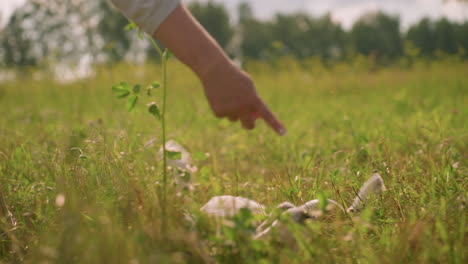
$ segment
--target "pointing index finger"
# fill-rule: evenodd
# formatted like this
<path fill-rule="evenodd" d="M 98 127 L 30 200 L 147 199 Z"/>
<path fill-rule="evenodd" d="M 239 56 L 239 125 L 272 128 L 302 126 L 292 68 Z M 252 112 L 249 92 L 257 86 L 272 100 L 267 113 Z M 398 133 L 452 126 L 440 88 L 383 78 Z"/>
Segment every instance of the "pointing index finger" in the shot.
<path fill-rule="evenodd" d="M 263 119 L 264 119 L 267 124 L 277 133 L 282 136 L 286 134 L 286 129 L 283 125 L 268 108 L 263 102 L 260 102 L 260 107 L 257 114 Z"/>

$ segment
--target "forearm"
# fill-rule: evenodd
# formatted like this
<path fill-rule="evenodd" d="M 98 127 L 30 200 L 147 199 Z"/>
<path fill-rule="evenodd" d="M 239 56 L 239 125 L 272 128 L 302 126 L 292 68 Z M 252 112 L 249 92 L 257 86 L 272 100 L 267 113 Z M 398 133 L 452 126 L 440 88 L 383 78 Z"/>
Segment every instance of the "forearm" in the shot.
<path fill-rule="evenodd" d="M 193 17 L 183 5 L 179 4 L 177 8 L 167 18 L 159 27 L 154 34 L 154 37 L 158 39 L 163 45 L 173 52 L 178 59 L 188 66 L 202 79 L 206 78 L 212 71 L 221 66 L 231 65 L 230 61 L 221 48 L 217 43 Z"/>
<path fill-rule="evenodd" d="M 245 129 L 254 129 L 256 118 L 263 118 L 278 134 L 283 135 L 286 131 L 284 127 L 263 102 L 257 94 L 252 79 L 244 72 L 235 66 L 217 43 L 193 17 L 187 9 L 177 0 L 110 0 L 117 6 L 131 19 L 133 20 L 148 33 L 157 39 L 195 72 L 201 80 L 203 85 L 205 94 L 215 115 L 219 117 L 226 117 L 233 121 L 239 120 Z"/>

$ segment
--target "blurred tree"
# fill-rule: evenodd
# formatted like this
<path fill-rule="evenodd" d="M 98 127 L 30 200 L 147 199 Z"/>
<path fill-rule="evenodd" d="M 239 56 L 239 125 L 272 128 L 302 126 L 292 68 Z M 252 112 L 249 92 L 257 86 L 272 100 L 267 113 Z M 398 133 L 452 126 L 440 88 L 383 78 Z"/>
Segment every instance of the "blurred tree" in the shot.
<path fill-rule="evenodd" d="M 256 20 L 252 18 L 242 22 L 242 29 L 243 27 L 241 48 L 243 56 L 247 58 L 254 59 L 269 59 L 270 55 L 268 50 L 274 40 L 273 35 L 272 26 L 270 22 L 263 22 Z"/>
<path fill-rule="evenodd" d="M 337 58 L 341 56 L 344 52 L 345 47 L 345 34 L 340 25 L 333 22 L 328 14 L 322 17 L 316 18 L 311 17 L 305 14 L 295 14 L 287 16 L 281 15 L 277 15 L 276 20 L 273 26 L 273 33 L 275 40 L 281 42 L 285 47 L 285 49 L 297 58 L 316 57 L 320 57 L 324 59 Z"/>
<path fill-rule="evenodd" d="M 244 57 L 242 46 L 245 28 L 249 21 L 254 20 L 254 16 L 253 11 L 250 5 L 246 2 L 241 2 L 238 6 L 237 11 L 238 9 L 237 26 L 233 28 L 233 35 L 229 43 L 226 48 L 226 50 L 228 53 L 239 65 L 243 63 Z"/>
<path fill-rule="evenodd" d="M 414 25 L 410 26 L 407 32 L 406 39 L 414 44 L 420 51 L 422 56 L 428 57 L 433 56 L 435 49 L 436 51 L 435 34 L 434 25 L 428 18 L 424 18 L 418 23 Z"/>
<path fill-rule="evenodd" d="M 260 21 L 255 19 L 252 9 L 248 3 L 242 2 L 238 8 L 238 27 L 231 27 L 229 15 L 223 5 L 212 2 L 202 3 L 197 1 L 190 4 L 190 9 L 201 23 L 229 53 L 237 58 L 247 57 L 253 59 L 267 60 L 286 55 L 301 59 L 309 57 L 318 57 L 325 60 L 344 58 L 349 49 L 369 57 L 373 61 L 377 60 L 384 62 L 395 59 L 404 54 L 399 18 L 381 13 L 370 13 L 363 16 L 355 23 L 349 33 L 345 32 L 339 24 L 334 23 L 329 15 L 315 17 L 302 13 L 287 15 L 278 14 L 271 21 Z M 44 65 L 48 63 L 60 63 L 71 64 L 85 61 L 89 64 L 107 62 L 112 63 L 131 58 L 142 62 L 146 57 L 146 42 L 139 42 L 135 34 L 123 31 L 127 21 L 120 13 L 109 6 L 106 0 L 28 0 L 23 6 L 14 11 L 7 24 L 0 33 L 0 66 L 4 67 Z M 468 54 L 468 22 L 459 24 L 443 19 L 435 21 L 424 19 L 409 28 L 405 36 L 407 51 L 419 50 L 421 55 L 431 58 L 437 50 L 453 55 L 463 49 Z"/>
<path fill-rule="evenodd" d="M 436 21 L 431 21 L 425 17 L 417 24 L 410 27 L 407 34 L 406 39 L 410 41 L 421 51 L 421 55 L 428 57 L 432 57 L 438 51 L 448 54 L 457 54 L 461 48 L 466 51 L 468 50 L 468 23 L 460 24 L 448 21 L 446 18 L 442 18 Z"/>
<path fill-rule="evenodd" d="M 230 41 L 232 37 L 234 32 L 232 27 L 231 27 L 229 14 L 225 8 L 223 4 L 217 4 L 211 1 L 203 3 L 197 1 L 189 4 L 189 8 L 194 16 L 200 23 L 217 41 L 221 47 L 226 48 Z"/>
<path fill-rule="evenodd" d="M 435 32 L 435 37 L 434 41 L 436 45 L 436 49 L 444 52 L 448 54 L 454 54 L 458 52 L 457 34 L 454 23 L 453 24 L 445 18 L 442 18 L 435 22 L 434 28 Z"/>
<path fill-rule="evenodd" d="M 278 14 L 273 22 L 260 22 L 253 19 L 250 19 L 243 22 L 244 33 L 242 47 L 243 52 L 245 56 L 256 59 L 268 59 L 280 56 L 290 55 L 300 59 L 313 56 L 325 59 L 338 58 L 342 56 L 345 50 L 346 42 L 346 35 L 340 25 L 334 23 L 329 15 L 318 18 L 313 18 L 305 14 L 300 14 L 284 15 Z"/>
<path fill-rule="evenodd" d="M 461 48 L 463 53 L 464 51 L 464 58 L 468 58 L 468 21 L 464 23 L 457 26 L 457 32 L 459 48 L 460 50 Z"/>
<path fill-rule="evenodd" d="M 0 47 L 1 45 L 0 56 L 3 67 L 17 67 L 34 66 L 38 64 L 38 59 L 33 52 L 34 44 L 35 46 L 34 40 L 28 34 L 28 28 L 31 24 L 29 20 L 36 10 L 35 6 L 29 5 L 22 9 L 18 9 L 14 11 L 0 37 Z"/>
<path fill-rule="evenodd" d="M 124 32 L 123 29 L 129 22 L 120 12 L 114 9 L 105 1 L 99 1 L 100 17 L 97 30 L 103 41 L 105 43 L 102 50 L 103 54 L 105 54 L 107 61 L 111 62 L 117 62 L 123 60 L 125 56 L 128 52 L 131 47 L 132 43 L 132 38 L 129 32 Z"/>
<path fill-rule="evenodd" d="M 246 22 L 254 19 L 254 16 L 252 8 L 247 2 L 241 2 L 238 7 L 238 23 L 242 25 L 242 24 Z"/>
<path fill-rule="evenodd" d="M 403 53 L 403 49 L 402 38 L 400 34 L 400 21 L 399 17 L 390 16 L 381 12 L 369 13 L 362 16 L 353 26 L 350 35 L 353 47 L 357 52 L 369 56 L 375 56 L 380 61 L 388 59 L 392 60 L 400 57 Z"/>
<path fill-rule="evenodd" d="M 8 23 L 7 28 L 0 37 L 0 47 L 5 66 L 36 66 L 46 61 L 57 63 L 74 64 L 80 63 L 84 60 L 88 63 L 108 61 L 114 62 L 123 59 L 130 47 L 131 41 L 130 33 L 124 32 L 123 27 L 129 22 L 118 12 L 113 10 L 108 4 L 106 0 L 29 0 L 22 6 L 15 10 Z"/>

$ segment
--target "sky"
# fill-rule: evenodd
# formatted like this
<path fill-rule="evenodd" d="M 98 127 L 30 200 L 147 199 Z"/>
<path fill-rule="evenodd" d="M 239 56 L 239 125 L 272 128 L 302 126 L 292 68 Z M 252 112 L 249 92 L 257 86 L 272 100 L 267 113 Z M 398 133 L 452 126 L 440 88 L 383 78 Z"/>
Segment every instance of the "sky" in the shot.
<path fill-rule="evenodd" d="M 452 0 L 445 1 L 441 0 L 213 0 L 211 1 L 224 3 L 232 14 L 235 15 L 238 4 L 243 1 L 250 3 L 256 16 L 262 19 L 266 19 L 271 18 L 277 12 L 288 13 L 300 11 L 309 13 L 315 15 L 322 15 L 328 12 L 331 14 L 333 20 L 342 23 L 345 28 L 349 29 L 357 18 L 363 13 L 371 11 L 382 10 L 386 12 L 400 16 L 403 28 L 407 28 L 411 24 L 417 21 L 423 17 L 429 17 L 433 18 L 446 17 L 451 20 L 458 21 L 468 20 L 468 3 L 464 5 Z M 3 25 L 11 13 L 15 8 L 25 2 L 25 0 L 0 0 L 0 12 Z M 184 2 L 189 2 L 194 0 L 184 0 Z M 203 2 L 207 0 L 199 0 Z"/>

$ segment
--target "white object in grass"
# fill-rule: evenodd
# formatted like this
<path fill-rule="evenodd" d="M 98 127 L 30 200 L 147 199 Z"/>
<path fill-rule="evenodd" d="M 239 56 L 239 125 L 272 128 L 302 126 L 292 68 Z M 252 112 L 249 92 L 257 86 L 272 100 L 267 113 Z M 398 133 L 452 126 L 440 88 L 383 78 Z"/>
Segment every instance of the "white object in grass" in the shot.
<path fill-rule="evenodd" d="M 320 202 L 318 199 L 314 199 L 314 200 L 309 201 L 298 208 L 300 208 L 306 212 L 310 212 L 320 210 Z M 341 211 L 345 212 L 344 208 L 337 202 L 331 199 L 327 199 L 327 203 L 325 207 L 325 209 L 327 212 L 332 211 L 336 208 L 340 209 Z"/>
<path fill-rule="evenodd" d="M 193 163 L 191 155 L 184 147 L 174 140 L 170 140 L 165 143 L 166 151 L 169 152 L 176 152 L 180 153 L 180 159 L 171 159 L 169 154 L 167 160 L 167 164 L 168 168 L 172 168 L 172 176 L 175 183 L 178 189 L 178 191 L 186 189 L 191 190 L 193 187 L 191 179 L 191 175 L 197 171 L 197 167 Z M 162 146 L 157 154 L 161 160 L 163 157 L 163 151 Z"/>
<path fill-rule="evenodd" d="M 296 206 L 289 202 L 285 202 L 281 204 L 276 208 L 280 209 L 285 211 L 281 215 L 289 215 L 290 219 L 294 222 L 298 224 L 304 224 L 307 219 L 316 219 L 321 216 L 323 212 L 320 207 L 320 200 L 314 199 L 300 206 Z M 266 237 L 273 228 L 277 228 L 280 223 L 280 219 L 266 219 L 257 229 L 257 233 L 254 237 L 254 239 L 262 239 Z M 327 199 L 327 204 L 324 210 L 329 213 L 333 211 L 337 208 L 343 212 L 345 212 L 344 208 L 334 200 Z M 282 228 L 281 234 L 286 236 L 286 229 Z"/>
<path fill-rule="evenodd" d="M 210 199 L 200 210 L 211 216 L 218 217 L 232 217 L 238 213 L 243 208 L 250 210 L 254 214 L 266 214 L 264 206 L 254 201 L 247 198 L 225 195 L 223 196 L 216 196 Z"/>
<path fill-rule="evenodd" d="M 372 194 L 373 195 L 374 195 L 382 192 L 386 190 L 383 179 L 382 178 L 379 173 L 374 173 L 372 177 L 367 180 L 360 189 L 358 195 L 354 200 L 352 204 L 347 210 L 348 213 L 357 211 L 358 210 L 362 208 L 362 204 L 366 202 Z"/>
<path fill-rule="evenodd" d="M 167 165 L 182 170 L 188 170 L 192 169 L 192 159 L 190 154 L 184 147 L 174 140 L 170 140 L 165 143 L 166 151 L 171 152 L 177 152 L 181 153 L 181 158 L 179 159 L 173 159 L 167 158 Z M 161 147 L 158 154 L 162 159 L 162 155 L 163 151 Z"/>

